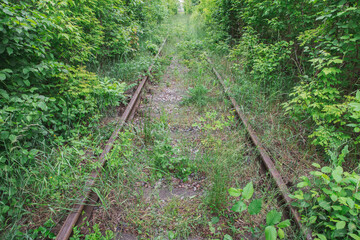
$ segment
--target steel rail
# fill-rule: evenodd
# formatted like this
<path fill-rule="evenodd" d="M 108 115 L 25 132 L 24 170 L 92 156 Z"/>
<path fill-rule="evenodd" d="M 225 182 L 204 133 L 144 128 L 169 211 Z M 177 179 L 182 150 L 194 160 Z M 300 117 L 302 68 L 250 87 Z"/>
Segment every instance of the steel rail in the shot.
<path fill-rule="evenodd" d="M 91 189 L 94 185 L 106 161 L 106 157 L 113 147 L 114 143 L 118 136 L 120 131 L 122 130 L 126 122 L 133 117 L 137 107 L 140 102 L 140 95 L 149 77 L 151 71 L 154 65 L 155 61 L 159 56 L 167 40 L 167 36 L 164 41 L 160 47 L 157 54 L 154 59 L 154 61 L 147 70 L 147 74 L 142 79 L 125 110 L 118 122 L 116 128 L 107 142 L 103 151 L 99 157 L 97 161 L 100 165 L 96 170 L 92 172 L 88 181 L 86 182 L 85 187 L 86 191 L 80 202 L 80 203 L 74 205 L 57 235 L 56 240 L 67 240 L 72 235 L 73 227 L 82 222 L 84 218 L 80 218 L 81 215 L 83 215 L 89 219 L 94 206 L 98 199 L 98 197 Z"/>
<path fill-rule="evenodd" d="M 255 145 L 259 152 L 261 156 L 263 162 L 273 178 L 276 184 L 280 191 L 282 197 L 285 201 L 287 206 L 291 213 L 296 224 L 306 238 L 308 240 L 313 240 L 311 232 L 302 225 L 301 221 L 300 216 L 297 210 L 291 206 L 292 199 L 289 196 L 290 193 L 288 188 L 274 164 L 272 160 L 260 141 L 255 132 L 249 123 L 243 111 L 242 112 L 240 107 L 235 100 L 231 95 L 226 86 L 222 78 L 215 68 L 211 67 L 217 78 L 223 88 L 225 93 L 230 100 L 237 114 L 246 128 L 248 133 L 250 136 L 254 145 Z M 212 62 L 209 58 L 207 59 L 211 66 L 213 66 Z"/>

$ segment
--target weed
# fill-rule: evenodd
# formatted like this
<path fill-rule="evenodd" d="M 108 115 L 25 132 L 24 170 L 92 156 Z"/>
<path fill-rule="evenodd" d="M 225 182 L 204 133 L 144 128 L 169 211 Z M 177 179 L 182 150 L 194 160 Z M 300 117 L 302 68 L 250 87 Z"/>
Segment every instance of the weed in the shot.
<path fill-rule="evenodd" d="M 250 182 L 242 189 L 229 188 L 229 192 L 230 196 L 235 197 L 240 197 L 240 200 L 236 201 L 231 210 L 238 213 L 241 213 L 247 210 L 250 215 L 256 215 L 260 213 L 262 209 L 263 199 L 259 198 L 257 199 L 253 199 L 250 203 L 250 199 L 252 199 L 254 192 L 253 182 Z M 274 209 L 267 213 L 266 218 L 266 225 L 264 226 L 262 225 L 266 240 L 276 239 L 278 235 L 281 240 L 285 237 L 285 233 L 283 229 L 290 226 L 290 220 L 288 219 L 281 222 L 282 213 L 278 212 L 278 211 Z"/>
<path fill-rule="evenodd" d="M 205 201 L 208 206 L 216 213 L 218 213 L 224 207 L 228 197 L 227 194 L 227 189 L 230 182 L 230 176 L 226 169 L 227 165 L 226 161 L 219 159 L 219 157 L 215 158 L 212 158 L 208 155 L 205 161 L 211 164 L 211 169 L 209 173 L 211 178 L 211 184 L 209 187 Z"/>
<path fill-rule="evenodd" d="M 183 97 L 183 99 L 182 104 L 186 105 L 190 104 L 194 104 L 199 107 L 201 108 L 207 105 L 210 100 L 210 99 L 207 95 L 209 91 L 204 85 L 198 85 L 193 88 L 189 88 L 187 95 L 189 96 Z"/>
<path fill-rule="evenodd" d="M 50 219 L 46 221 L 43 225 L 35 229 L 31 229 L 25 233 L 19 231 L 15 234 L 17 238 L 28 239 L 55 239 L 55 234 L 51 232 L 51 229 L 56 225 L 54 221 L 50 218 Z"/>
<path fill-rule="evenodd" d="M 162 178 L 165 175 L 170 173 L 176 177 L 181 179 L 185 179 L 195 170 L 190 161 L 189 158 L 180 155 L 180 151 L 177 149 L 172 147 L 170 143 L 168 138 L 163 138 L 162 141 L 156 140 L 155 141 L 153 149 L 151 152 L 155 171 L 158 178 Z"/>
<path fill-rule="evenodd" d="M 114 239 L 115 235 L 114 234 L 111 230 L 106 230 L 105 235 L 105 237 L 101 232 L 98 224 L 96 224 L 91 228 L 93 229 L 89 228 L 89 233 L 84 236 L 77 227 L 74 227 L 73 232 L 73 236 L 69 238 L 71 239 L 69 240 L 78 240 L 82 239 L 89 240 L 109 240 Z"/>

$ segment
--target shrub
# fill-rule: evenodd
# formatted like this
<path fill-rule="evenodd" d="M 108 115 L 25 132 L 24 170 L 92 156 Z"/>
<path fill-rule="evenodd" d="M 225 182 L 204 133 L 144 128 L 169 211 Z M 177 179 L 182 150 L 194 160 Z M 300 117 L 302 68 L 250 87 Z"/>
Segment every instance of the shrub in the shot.
<path fill-rule="evenodd" d="M 43 170 L 44 162 L 54 165 L 59 163 L 58 159 L 52 159 L 52 152 L 62 152 L 71 147 L 53 149 L 64 143 L 69 144 L 75 139 L 82 139 L 97 123 L 101 116 L 113 107 L 125 102 L 126 79 L 100 77 L 97 73 L 83 67 L 91 65 L 98 71 L 103 71 L 102 66 L 105 61 L 112 62 L 133 57 L 139 49 L 140 37 L 149 36 L 157 24 L 175 11 L 176 0 L 134 1 L 108 0 L 85 0 L 81 1 L 63 0 L 36 1 L 26 0 L 5 0 L 0 3 L 0 82 L 2 86 L 0 92 L 0 233 L 7 229 L 15 230 L 10 225 L 18 219 L 25 210 L 24 204 L 31 204 L 29 190 L 35 181 L 40 188 L 47 184 L 47 171 Z M 67 172 L 59 172 L 53 174 L 64 174 L 65 181 L 70 182 Z"/>
<path fill-rule="evenodd" d="M 300 209 L 298 210 L 302 215 L 302 222 L 311 228 L 314 236 L 321 240 L 330 239 L 360 239 L 360 190 L 359 192 L 360 177 L 357 173 L 353 172 L 352 173 L 344 172 L 340 166 L 334 168 L 326 167 L 321 168 L 319 164 L 312 164 L 320 170 L 309 173 L 314 177 L 310 179 L 304 175 L 301 179 L 303 180 L 296 186 L 300 189 L 296 191 L 290 196 L 297 201 L 292 204 Z"/>
<path fill-rule="evenodd" d="M 347 144 L 352 154 L 347 157 L 359 156 L 358 148 L 360 127 L 359 110 L 359 98 L 357 94 L 359 87 L 358 75 L 360 64 L 358 58 L 360 47 L 360 16 L 359 12 L 360 6 L 358 0 L 347 0 L 311 1 L 307 0 L 293 1 L 281 0 L 277 1 L 265 0 L 221 0 L 217 1 L 209 0 L 202 0 L 196 8 L 196 13 L 208 27 L 217 32 L 227 32 L 232 38 L 230 43 L 235 42 L 235 47 L 231 53 L 231 57 L 235 62 L 235 73 L 239 76 L 244 73 L 269 96 L 284 96 L 291 91 L 288 101 L 284 106 L 287 112 L 293 117 L 299 120 L 306 120 L 309 137 L 313 139 L 312 143 L 321 147 L 329 156 L 336 151 L 338 155 Z"/>

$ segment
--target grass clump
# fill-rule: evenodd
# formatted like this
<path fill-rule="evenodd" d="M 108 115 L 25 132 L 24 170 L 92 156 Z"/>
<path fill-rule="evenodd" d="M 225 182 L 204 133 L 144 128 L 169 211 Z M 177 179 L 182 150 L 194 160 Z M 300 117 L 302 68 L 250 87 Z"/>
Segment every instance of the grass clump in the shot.
<path fill-rule="evenodd" d="M 201 85 L 198 85 L 193 88 L 189 88 L 187 94 L 188 95 L 184 97 L 182 101 L 182 104 L 185 105 L 193 104 L 201 108 L 205 106 L 209 103 L 210 99 L 207 95 L 209 93 L 209 89 L 204 86 L 205 85 L 199 84 Z"/>

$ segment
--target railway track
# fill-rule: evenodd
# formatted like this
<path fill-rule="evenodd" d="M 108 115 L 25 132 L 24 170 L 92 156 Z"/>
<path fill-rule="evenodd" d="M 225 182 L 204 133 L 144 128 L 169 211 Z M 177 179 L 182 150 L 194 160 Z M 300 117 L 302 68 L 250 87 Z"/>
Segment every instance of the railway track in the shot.
<path fill-rule="evenodd" d="M 103 151 L 97 160 L 101 167 L 92 172 L 89 179 L 86 183 L 86 192 L 79 203 L 74 205 L 56 237 L 57 240 L 66 240 L 70 237 L 75 226 L 81 226 L 84 220 L 90 220 L 95 205 L 99 199 L 96 193 L 91 190 L 101 172 L 102 168 L 106 162 L 106 157 L 113 147 L 115 141 L 122 130 L 126 122 L 132 120 L 141 100 L 141 93 L 149 78 L 149 73 L 142 78 L 142 79 L 125 110 L 119 120 L 116 128 L 107 142 Z M 262 161 L 279 189 L 281 197 L 284 201 L 296 225 L 301 231 L 304 236 L 307 240 L 312 240 L 311 232 L 302 225 L 300 216 L 296 209 L 291 206 L 291 200 L 289 196 L 290 192 L 284 181 L 266 150 L 245 116 L 240 107 L 227 89 L 221 76 L 214 67 L 210 59 L 208 61 L 212 70 L 216 76 L 225 93 L 231 102 L 238 116 L 241 120 L 247 130 L 253 144 L 259 151 Z M 166 37 L 154 59 L 155 60 L 158 58 L 166 42 L 167 38 Z M 148 73 L 152 71 L 153 64 L 148 69 Z"/>
<path fill-rule="evenodd" d="M 301 221 L 300 216 L 297 210 L 291 206 L 292 199 L 289 196 L 290 192 L 281 175 L 275 166 L 273 161 L 263 146 L 261 142 L 256 133 L 249 123 L 244 113 L 233 97 L 232 97 L 223 80 L 221 76 L 213 66 L 212 62 L 209 58 L 207 59 L 211 67 L 212 71 L 213 71 L 217 78 L 225 93 L 231 102 L 238 116 L 241 120 L 251 138 L 253 144 L 257 149 L 260 153 L 261 159 L 266 168 L 275 182 L 280 192 L 282 198 L 285 202 L 288 209 L 297 226 L 307 240 L 313 240 L 312 235 L 309 229 L 307 229 L 302 225 Z"/>
<path fill-rule="evenodd" d="M 138 107 L 141 100 L 141 93 L 149 78 L 149 75 L 151 72 L 155 61 L 159 56 L 167 40 L 166 37 L 159 49 L 157 54 L 154 59 L 154 61 L 148 69 L 146 75 L 142 79 L 120 119 L 119 119 L 116 127 L 110 138 L 107 142 L 103 151 L 99 157 L 97 161 L 101 167 L 100 167 L 91 173 L 90 178 L 86 183 L 85 187 L 86 191 L 84 196 L 82 196 L 80 203 L 74 205 L 62 226 L 56 238 L 58 240 L 67 240 L 71 235 L 75 226 L 80 226 L 84 219 L 90 219 L 91 215 L 96 203 L 99 199 L 96 193 L 91 190 L 100 174 L 102 169 L 106 162 L 106 157 L 113 147 L 115 141 L 122 130 L 126 122 L 132 119 Z"/>

